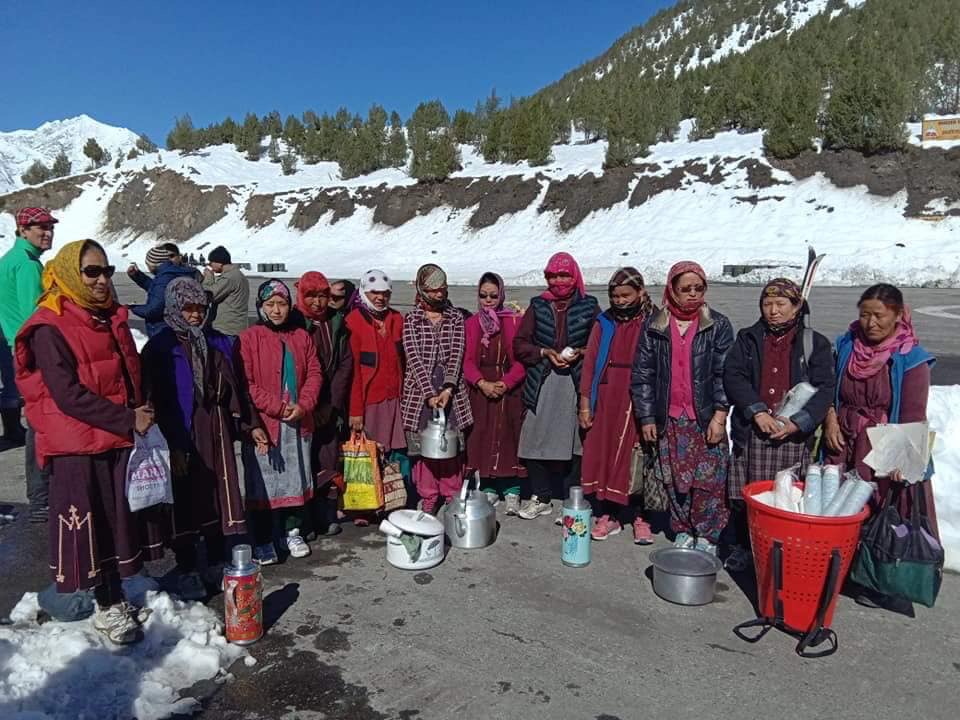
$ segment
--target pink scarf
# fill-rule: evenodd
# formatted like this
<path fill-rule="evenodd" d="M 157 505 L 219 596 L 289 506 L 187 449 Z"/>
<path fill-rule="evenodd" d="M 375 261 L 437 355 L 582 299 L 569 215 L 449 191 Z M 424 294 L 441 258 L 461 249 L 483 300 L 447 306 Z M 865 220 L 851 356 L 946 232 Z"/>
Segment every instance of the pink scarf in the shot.
<path fill-rule="evenodd" d="M 706 288 L 707 284 L 705 272 L 699 264 L 691 261 L 683 261 L 675 264 L 669 271 L 663 295 L 663 304 L 673 316 L 682 321 L 688 321 L 698 316 L 700 309 L 705 303 L 705 299 L 683 304 L 673 287 L 673 283 L 676 278 L 686 273 L 693 273 L 700 277 Z"/>
<path fill-rule="evenodd" d="M 920 343 L 915 333 L 909 308 L 904 306 L 902 318 L 897 324 L 893 334 L 879 344 L 871 345 L 863 334 L 859 322 L 855 321 L 849 326 L 854 339 L 853 350 L 846 371 L 853 379 L 864 380 L 874 376 L 885 366 L 895 352 L 905 355 Z"/>
<path fill-rule="evenodd" d="M 548 279 L 548 288 L 540 297 L 552 301 L 567 300 L 577 291 L 581 297 L 586 295 L 585 286 L 580 267 L 574 258 L 569 253 L 562 252 L 552 255 L 544 271 L 544 275 L 563 273 L 569 274 L 574 279 L 571 285 L 551 285 Z"/>
<path fill-rule="evenodd" d="M 494 278 L 499 292 L 499 301 L 496 308 L 485 308 L 478 303 L 478 317 L 480 326 L 483 333 L 481 343 L 484 348 L 489 347 L 490 339 L 501 332 L 501 317 L 514 317 L 517 313 L 512 309 L 505 309 L 504 305 L 506 300 L 504 282 L 501 276 L 495 273 L 486 273 L 481 281 L 481 285 L 490 278 Z"/>

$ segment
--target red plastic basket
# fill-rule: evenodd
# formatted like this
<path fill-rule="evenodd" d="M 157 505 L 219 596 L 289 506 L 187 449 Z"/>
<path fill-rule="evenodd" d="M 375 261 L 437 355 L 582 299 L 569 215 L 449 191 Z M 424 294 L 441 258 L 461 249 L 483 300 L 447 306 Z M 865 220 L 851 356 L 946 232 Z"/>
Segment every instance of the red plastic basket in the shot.
<path fill-rule="evenodd" d="M 780 596 L 783 608 L 783 622 L 793 630 L 805 633 L 813 629 L 828 573 L 832 551 L 838 550 L 842 559 L 839 577 L 824 617 L 823 627 L 830 628 L 839 590 L 848 571 L 857 548 L 862 523 L 869 516 L 869 508 L 864 508 L 857 516 L 827 517 L 798 514 L 774 508 L 758 501 L 754 496 L 773 489 L 773 481 L 761 481 L 748 484 L 744 490 L 757 581 L 760 616 L 768 618 L 775 617 L 774 601 L 775 597 L 772 556 L 775 541 L 781 543 L 783 550 L 783 581 Z M 795 483 L 796 487 L 803 487 L 802 483 Z"/>

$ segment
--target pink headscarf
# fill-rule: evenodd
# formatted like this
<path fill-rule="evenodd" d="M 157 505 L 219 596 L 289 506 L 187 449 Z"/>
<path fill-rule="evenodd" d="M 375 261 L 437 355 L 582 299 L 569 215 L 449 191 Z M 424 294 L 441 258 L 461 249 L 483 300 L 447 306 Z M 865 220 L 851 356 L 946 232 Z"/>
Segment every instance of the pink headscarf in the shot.
<path fill-rule="evenodd" d="M 898 322 L 892 335 L 878 344 L 870 345 L 857 320 L 850 324 L 850 329 L 854 339 L 853 351 L 847 366 L 847 372 L 853 379 L 864 380 L 874 376 L 884 367 L 895 352 L 905 355 L 918 345 L 919 341 L 915 333 L 909 308 L 904 305 L 902 318 Z"/>
<path fill-rule="evenodd" d="M 705 303 L 704 299 L 691 303 L 683 304 L 674 289 L 673 284 L 675 279 L 686 273 L 693 273 L 699 276 L 706 287 L 707 283 L 706 274 L 700 265 L 691 261 L 682 261 L 675 264 L 669 271 L 663 295 L 663 304 L 677 319 L 682 321 L 691 320 L 699 313 L 700 309 Z"/>
<path fill-rule="evenodd" d="M 580 267 L 576 261 L 570 254 L 563 252 L 558 252 L 551 257 L 544 271 L 545 276 L 551 274 L 565 273 L 572 276 L 573 282 L 568 289 L 562 286 L 550 286 L 548 280 L 548 289 L 541 294 L 542 298 L 553 301 L 560 300 L 567 300 L 577 291 L 581 297 L 587 294 Z M 564 294 L 558 294 L 559 290 Z"/>

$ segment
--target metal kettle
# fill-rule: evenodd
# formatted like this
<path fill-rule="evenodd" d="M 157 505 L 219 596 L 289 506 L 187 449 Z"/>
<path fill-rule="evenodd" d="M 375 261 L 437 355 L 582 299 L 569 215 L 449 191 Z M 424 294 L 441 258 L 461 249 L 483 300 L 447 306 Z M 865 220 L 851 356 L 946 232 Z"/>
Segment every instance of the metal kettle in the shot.
<path fill-rule="evenodd" d="M 492 544 L 496 536 L 496 510 L 479 488 L 479 477 L 477 477 L 477 489 L 469 490 L 470 478 L 465 478 L 459 496 L 451 500 L 444 512 L 444 529 L 453 547 L 464 549 L 477 549 L 486 547 Z"/>
<path fill-rule="evenodd" d="M 448 428 L 445 412 L 439 408 L 434 408 L 432 417 L 428 422 L 424 430 L 420 433 L 421 447 L 421 456 L 428 459 L 438 460 L 451 459 L 457 457 L 460 451 L 460 434 L 456 429 Z"/>

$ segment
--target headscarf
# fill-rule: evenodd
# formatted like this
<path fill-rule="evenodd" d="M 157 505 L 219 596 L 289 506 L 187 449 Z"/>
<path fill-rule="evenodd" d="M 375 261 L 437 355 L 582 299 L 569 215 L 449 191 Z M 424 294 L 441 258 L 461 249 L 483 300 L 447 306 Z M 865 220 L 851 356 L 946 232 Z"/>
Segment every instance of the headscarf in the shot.
<path fill-rule="evenodd" d="M 370 269 L 360 278 L 360 286 L 359 297 L 361 305 L 373 318 L 380 320 L 386 315 L 389 305 L 382 311 L 376 308 L 366 295 L 367 292 L 385 292 L 392 291 L 392 282 L 383 270 L 376 269 Z"/>
<path fill-rule="evenodd" d="M 797 325 L 802 314 L 799 310 L 794 317 L 785 322 L 772 324 L 766 321 L 762 314 L 763 299 L 770 297 L 786 298 L 795 306 L 799 308 L 803 302 L 801 288 L 792 280 L 785 278 L 777 278 L 770 281 L 764 286 L 760 297 L 761 317 L 768 331 L 775 336 L 783 336 Z"/>
<path fill-rule="evenodd" d="M 281 331 L 287 329 L 293 325 L 292 321 L 293 313 L 289 314 L 287 319 L 283 324 L 279 325 L 272 322 L 266 315 L 263 309 L 263 305 L 270 299 L 275 296 L 279 296 L 285 299 L 292 309 L 291 293 L 288 286 L 283 282 L 279 280 L 272 279 L 264 282 L 258 288 L 256 299 L 256 308 L 261 324 L 275 331 Z"/>
<path fill-rule="evenodd" d="M 653 309 L 652 302 L 648 294 L 644 292 L 638 301 L 628 306 L 618 307 L 611 303 L 610 312 L 617 321 L 626 322 L 636 317 L 650 315 Z M 640 291 L 645 291 L 645 283 L 642 274 L 634 267 L 628 266 L 619 269 L 615 272 L 608 283 L 608 293 L 612 294 L 613 289 L 620 286 L 628 286 Z"/>
<path fill-rule="evenodd" d="M 707 282 L 705 273 L 700 265 L 691 261 L 683 261 L 675 264 L 669 271 L 663 296 L 663 303 L 670 313 L 679 320 L 686 321 L 693 320 L 699 312 L 701 307 L 705 304 L 705 299 L 701 298 L 700 300 L 684 304 L 680 299 L 673 286 L 675 279 L 686 273 L 693 273 L 699 276 L 706 288 Z"/>
<path fill-rule="evenodd" d="M 104 301 L 95 300 L 90 290 L 83 282 L 80 270 L 81 257 L 85 248 L 93 247 L 104 250 L 99 244 L 91 240 L 79 240 L 65 244 L 44 268 L 41 281 L 43 293 L 37 302 L 37 306 L 49 309 L 58 315 L 62 315 L 62 300 L 68 299 L 78 306 L 90 311 L 108 311 L 117 304 L 112 292 Z"/>
<path fill-rule="evenodd" d="M 478 311 L 477 315 L 482 332 L 481 343 L 483 347 L 489 347 L 490 339 L 498 334 L 502 328 L 501 317 L 513 317 L 517 314 L 514 309 L 505 307 L 506 300 L 505 285 L 501 276 L 497 273 L 487 272 L 481 278 L 478 284 L 478 296 L 481 285 L 492 283 L 497 286 L 499 294 L 499 300 L 496 308 L 489 308 L 483 307 L 478 298 Z"/>
<path fill-rule="evenodd" d="M 352 309 L 356 300 L 355 297 L 357 291 L 356 284 L 349 280 L 345 279 L 338 279 L 330 284 L 342 284 L 344 293 L 345 300 L 343 308 L 337 311 L 339 313 L 345 314 Z"/>
<path fill-rule="evenodd" d="M 569 286 L 550 285 L 547 280 L 548 290 L 541 294 L 542 298 L 553 301 L 562 300 L 568 300 L 577 292 L 581 297 L 586 294 L 585 286 L 581 270 L 577 262 L 569 253 L 560 252 L 553 255 L 548 262 L 544 270 L 545 279 L 548 274 L 566 273 L 573 277 L 573 283 Z"/>
<path fill-rule="evenodd" d="M 846 371 L 853 379 L 864 380 L 877 374 L 887 363 L 895 352 L 906 356 L 919 342 L 912 323 L 912 317 L 909 307 L 904 306 L 902 316 L 891 335 L 879 344 L 870 345 L 858 322 L 854 321 L 850 326 L 854 341 L 852 354 Z"/>
<path fill-rule="evenodd" d="M 208 354 L 208 345 L 204 330 L 209 319 L 209 299 L 199 282 L 189 277 L 178 277 L 169 282 L 165 290 L 165 298 L 164 321 L 178 337 L 186 339 L 191 345 L 191 367 L 195 386 L 202 392 L 204 385 L 205 370 Z M 183 318 L 182 311 L 186 305 L 203 305 L 206 309 L 203 322 L 200 326 L 192 326 Z"/>
<path fill-rule="evenodd" d="M 448 297 L 446 291 L 440 300 L 433 300 L 426 295 L 426 291 L 447 290 L 447 275 L 437 264 L 425 264 L 418 269 L 415 282 L 416 296 L 416 302 L 422 309 L 439 312 L 446 308 L 449 303 Z"/>
<path fill-rule="evenodd" d="M 324 319 L 324 316 L 318 316 L 311 311 L 307 306 L 304 298 L 308 295 L 312 295 L 319 294 L 325 291 L 329 294 L 330 288 L 330 284 L 325 276 L 319 272 L 311 271 L 306 273 L 294 284 L 297 291 L 296 307 L 307 319 L 314 321 L 320 321 Z"/>

